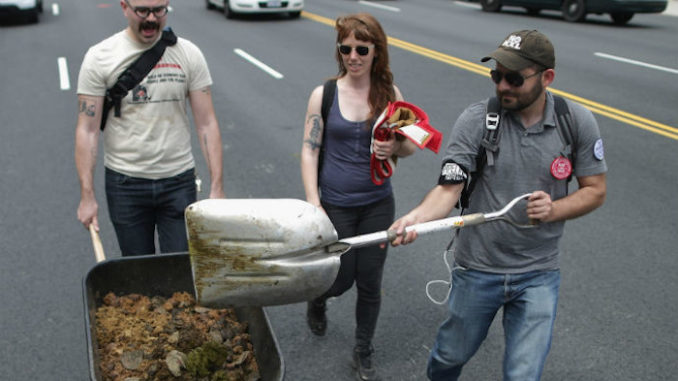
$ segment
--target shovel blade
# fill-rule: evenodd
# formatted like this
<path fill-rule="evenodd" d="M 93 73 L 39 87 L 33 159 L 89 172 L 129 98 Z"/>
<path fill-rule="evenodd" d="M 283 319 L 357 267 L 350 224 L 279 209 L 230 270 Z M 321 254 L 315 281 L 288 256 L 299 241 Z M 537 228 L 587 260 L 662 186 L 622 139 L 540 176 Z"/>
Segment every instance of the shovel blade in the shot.
<path fill-rule="evenodd" d="M 325 213 L 304 201 L 292 199 L 207 199 L 191 204 L 185 212 L 190 258 L 197 302 L 204 306 L 215 308 L 246 306 L 263 306 L 289 304 L 310 300 L 322 294 L 331 286 L 337 275 L 340 263 L 339 255 L 328 253 L 325 247 L 337 240 L 337 233 Z"/>

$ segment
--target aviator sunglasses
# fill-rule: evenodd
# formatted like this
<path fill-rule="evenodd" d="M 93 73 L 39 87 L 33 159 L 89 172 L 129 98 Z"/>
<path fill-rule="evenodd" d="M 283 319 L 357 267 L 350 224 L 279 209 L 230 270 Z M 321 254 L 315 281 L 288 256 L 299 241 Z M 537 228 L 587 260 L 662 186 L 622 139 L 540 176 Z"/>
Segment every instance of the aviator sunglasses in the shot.
<path fill-rule="evenodd" d="M 147 18 L 152 12 L 156 18 L 160 18 L 164 16 L 168 13 L 168 6 L 152 7 L 154 8 L 148 7 L 135 7 L 130 4 L 128 0 L 124 0 L 127 4 L 133 11 L 137 16 L 143 19 Z"/>
<path fill-rule="evenodd" d="M 528 79 L 542 73 L 544 71 L 542 70 L 528 76 L 524 77 L 517 72 L 511 72 L 505 73 L 495 70 L 491 70 L 490 75 L 492 80 L 495 84 L 499 84 L 504 78 L 508 84 L 514 87 L 519 87 L 523 85 L 526 79 Z"/>
<path fill-rule="evenodd" d="M 362 56 L 366 56 L 369 52 L 370 47 L 368 46 L 360 46 L 352 47 L 348 45 L 337 44 L 340 53 L 345 55 L 349 55 L 350 54 L 352 49 L 355 49 L 358 55 Z M 373 44 L 372 47 L 374 46 Z"/>

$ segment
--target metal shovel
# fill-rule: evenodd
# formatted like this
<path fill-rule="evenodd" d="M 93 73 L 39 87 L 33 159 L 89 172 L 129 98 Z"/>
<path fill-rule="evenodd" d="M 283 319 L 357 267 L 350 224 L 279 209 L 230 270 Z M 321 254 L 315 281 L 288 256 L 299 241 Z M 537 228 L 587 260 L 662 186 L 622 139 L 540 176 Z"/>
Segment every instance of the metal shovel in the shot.
<path fill-rule="evenodd" d="M 334 282 L 340 266 L 340 256 L 350 249 L 392 241 L 396 236 L 395 231 L 384 231 L 347 238 L 339 240 L 332 223 L 323 211 L 304 201 L 293 199 L 206 199 L 191 204 L 185 211 L 191 265 L 198 304 L 213 308 L 280 305 L 308 301 L 323 294 Z M 525 194 L 514 199 L 499 211 L 485 214 L 481 213 L 452 217 L 409 226 L 406 231 L 416 230 L 419 235 L 499 220 L 503 220 L 519 227 L 530 227 L 534 225 L 519 225 L 505 216 L 510 209 L 530 194 Z"/>

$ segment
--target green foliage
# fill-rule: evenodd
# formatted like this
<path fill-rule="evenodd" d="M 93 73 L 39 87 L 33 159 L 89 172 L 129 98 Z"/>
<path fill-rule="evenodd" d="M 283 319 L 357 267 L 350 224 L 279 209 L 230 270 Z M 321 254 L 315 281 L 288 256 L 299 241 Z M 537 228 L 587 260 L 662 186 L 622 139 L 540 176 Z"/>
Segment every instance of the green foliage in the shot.
<path fill-rule="evenodd" d="M 208 342 L 203 345 L 191 351 L 187 356 L 186 367 L 187 371 L 194 376 L 201 377 L 207 377 L 215 370 L 223 368 L 224 363 L 226 363 L 229 353 L 228 348 L 220 344 L 213 342 Z"/>

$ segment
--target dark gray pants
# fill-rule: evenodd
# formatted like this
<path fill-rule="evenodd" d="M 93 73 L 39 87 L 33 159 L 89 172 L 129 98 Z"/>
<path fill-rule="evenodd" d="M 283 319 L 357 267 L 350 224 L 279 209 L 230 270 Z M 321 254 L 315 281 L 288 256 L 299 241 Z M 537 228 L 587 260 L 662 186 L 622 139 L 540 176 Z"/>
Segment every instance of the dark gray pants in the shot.
<path fill-rule="evenodd" d="M 341 256 L 341 265 L 336 280 L 329 290 L 321 298 L 336 297 L 350 289 L 355 281 L 357 287 L 356 322 L 356 348 L 365 350 L 370 347 L 377 323 L 381 301 L 381 287 L 383 270 L 387 254 L 388 244 L 383 248 L 377 245 L 356 249 L 352 249 Z M 374 203 L 357 207 L 342 207 L 321 203 L 338 233 L 339 239 L 388 229 L 394 220 L 395 207 L 392 195 Z"/>

